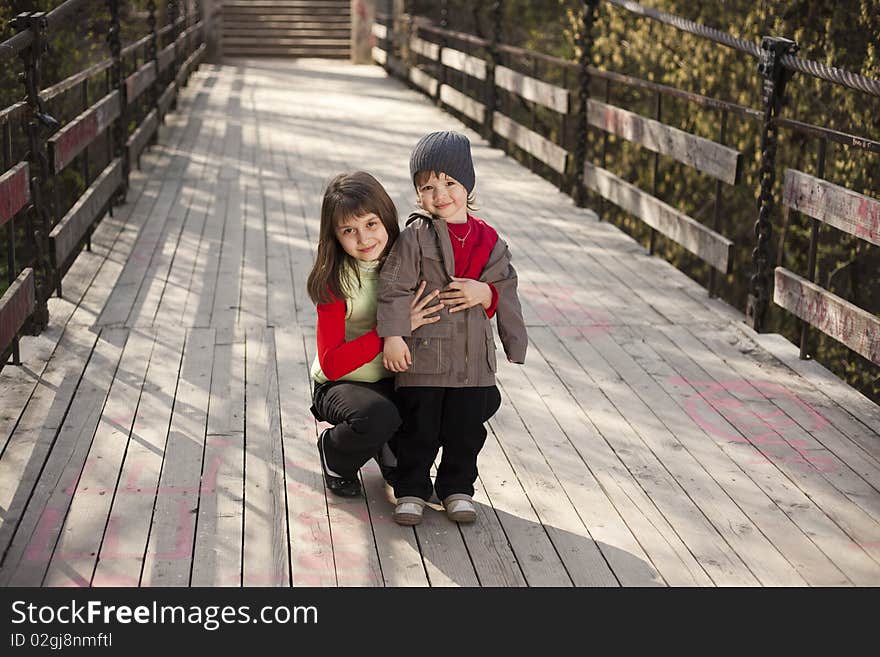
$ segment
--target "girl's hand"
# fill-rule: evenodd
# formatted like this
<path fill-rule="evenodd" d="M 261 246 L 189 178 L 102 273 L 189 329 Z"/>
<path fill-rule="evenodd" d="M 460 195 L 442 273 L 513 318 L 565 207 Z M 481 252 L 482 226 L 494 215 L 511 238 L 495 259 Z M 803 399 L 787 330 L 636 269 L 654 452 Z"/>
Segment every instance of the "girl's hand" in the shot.
<path fill-rule="evenodd" d="M 392 372 L 405 372 L 412 363 L 412 359 L 408 347 L 402 337 L 398 336 L 389 336 L 384 338 L 383 355 L 383 364 L 386 369 Z"/>
<path fill-rule="evenodd" d="M 449 312 L 451 313 L 470 308 L 479 304 L 486 308 L 490 307 L 492 300 L 492 293 L 489 285 L 473 279 L 452 277 L 453 279 L 440 294 L 440 299 L 446 306 L 450 306 Z"/>
<path fill-rule="evenodd" d="M 428 316 L 440 311 L 443 307 L 442 302 L 426 308 L 426 305 L 439 294 L 439 290 L 435 290 L 423 297 L 422 296 L 426 286 L 426 281 L 422 281 L 414 296 L 410 306 L 411 330 L 414 331 L 421 326 L 439 321 L 440 319 L 439 315 Z"/>

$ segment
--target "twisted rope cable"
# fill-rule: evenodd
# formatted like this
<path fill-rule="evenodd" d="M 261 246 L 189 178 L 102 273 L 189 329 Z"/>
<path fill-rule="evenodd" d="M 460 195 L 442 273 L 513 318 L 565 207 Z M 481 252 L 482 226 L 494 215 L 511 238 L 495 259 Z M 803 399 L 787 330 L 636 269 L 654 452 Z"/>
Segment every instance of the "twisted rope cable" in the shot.
<path fill-rule="evenodd" d="M 756 57 L 760 56 L 760 46 L 755 43 L 742 39 L 721 31 L 680 17 L 643 6 L 631 0 L 604 0 L 609 4 L 616 6 L 638 15 L 650 18 L 677 28 L 681 30 L 713 41 L 741 51 Z M 782 65 L 792 70 L 807 74 L 820 79 L 876 96 L 880 96 L 880 80 L 875 79 L 828 65 L 790 55 L 786 55 L 781 58 Z"/>

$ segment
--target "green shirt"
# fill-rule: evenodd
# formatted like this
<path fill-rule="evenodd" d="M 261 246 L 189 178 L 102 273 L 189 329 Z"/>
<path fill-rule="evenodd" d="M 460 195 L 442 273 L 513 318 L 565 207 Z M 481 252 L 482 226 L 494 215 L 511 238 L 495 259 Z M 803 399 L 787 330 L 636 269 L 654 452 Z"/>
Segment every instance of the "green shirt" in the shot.
<path fill-rule="evenodd" d="M 346 309 L 345 326 L 345 341 L 351 341 L 373 330 L 377 325 L 376 315 L 378 300 L 379 261 L 369 262 L 356 261 L 360 278 L 360 285 L 353 271 L 346 269 L 349 284 L 343 286 L 343 290 L 352 291 L 345 298 Z M 379 352 L 372 360 L 338 379 L 348 381 L 375 382 L 393 375 L 382 365 L 382 352 Z M 323 383 L 328 380 L 321 369 L 319 359 L 316 355 L 311 368 L 311 377 L 318 383 Z"/>

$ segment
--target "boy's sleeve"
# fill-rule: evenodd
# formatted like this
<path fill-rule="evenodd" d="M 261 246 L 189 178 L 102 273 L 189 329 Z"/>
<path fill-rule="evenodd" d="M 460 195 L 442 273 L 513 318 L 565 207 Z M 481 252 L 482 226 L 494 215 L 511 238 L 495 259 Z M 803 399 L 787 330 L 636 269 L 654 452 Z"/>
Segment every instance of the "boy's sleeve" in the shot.
<path fill-rule="evenodd" d="M 403 230 L 392 248 L 380 272 L 377 314 L 377 332 L 380 337 L 397 336 L 407 337 L 411 335 L 410 304 L 418 283 L 420 270 L 418 237 L 414 228 Z"/>
<path fill-rule="evenodd" d="M 498 248 L 502 248 L 503 252 L 500 259 L 491 258 L 492 262 L 487 267 L 485 271 L 487 277 L 485 281 L 494 287 L 498 295 L 498 300 L 495 314 L 500 338 L 506 354 L 510 361 L 520 364 L 524 363 L 528 345 L 528 337 L 517 292 L 518 277 L 515 269 L 511 263 L 511 257 L 508 246 L 499 238 Z"/>

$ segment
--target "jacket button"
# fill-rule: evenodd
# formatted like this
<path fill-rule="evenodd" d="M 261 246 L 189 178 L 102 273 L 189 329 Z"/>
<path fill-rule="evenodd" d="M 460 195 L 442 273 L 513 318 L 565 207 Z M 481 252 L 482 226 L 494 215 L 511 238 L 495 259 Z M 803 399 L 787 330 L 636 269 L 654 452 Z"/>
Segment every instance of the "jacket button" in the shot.
<path fill-rule="evenodd" d="M 423 339 L 422 341 L 422 345 L 425 346 L 429 345 L 428 344 L 428 340 L 427 339 Z"/>

